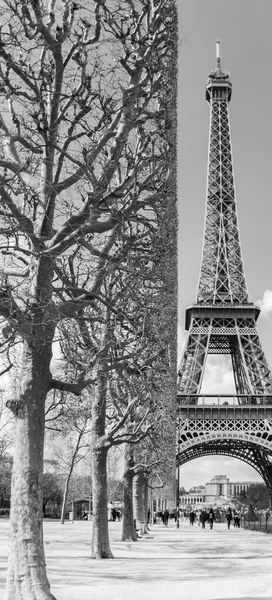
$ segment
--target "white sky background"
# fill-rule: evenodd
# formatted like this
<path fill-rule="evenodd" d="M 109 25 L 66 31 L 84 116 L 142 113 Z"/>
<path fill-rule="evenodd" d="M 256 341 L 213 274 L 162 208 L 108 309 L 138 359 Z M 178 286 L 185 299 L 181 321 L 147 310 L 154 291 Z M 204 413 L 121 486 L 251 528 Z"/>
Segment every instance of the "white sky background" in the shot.
<path fill-rule="evenodd" d="M 178 163 L 179 206 L 179 357 L 186 336 L 184 329 L 185 308 L 196 301 L 203 237 L 208 149 L 209 106 L 205 99 L 205 86 L 208 74 L 216 65 L 214 39 L 221 39 L 221 63 L 223 70 L 230 72 L 233 91 L 230 107 L 230 120 L 238 216 L 246 276 L 251 300 L 260 305 L 262 312 L 258 321 L 258 329 L 261 341 L 269 365 L 272 369 L 272 187 L 271 182 L 272 160 L 272 38 L 271 34 L 272 8 L 271 0 L 183 0 L 177 0 L 179 11 L 179 33 L 180 37 L 179 58 L 178 138 L 179 148 Z M 232 480 L 259 480 L 259 474 L 248 465 L 235 459 L 217 456 L 198 459 L 189 462 L 180 469 L 181 483 L 187 489 L 193 485 L 204 484 L 217 474 L 224 474 Z M 209 364 L 205 373 L 205 392 L 233 392 L 233 375 L 220 359 L 216 364 Z"/>

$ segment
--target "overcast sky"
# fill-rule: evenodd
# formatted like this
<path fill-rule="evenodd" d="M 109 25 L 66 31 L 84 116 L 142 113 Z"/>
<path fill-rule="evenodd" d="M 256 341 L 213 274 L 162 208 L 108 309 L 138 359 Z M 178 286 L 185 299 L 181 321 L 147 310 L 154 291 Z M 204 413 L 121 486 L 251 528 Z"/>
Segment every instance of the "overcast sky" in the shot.
<path fill-rule="evenodd" d="M 272 0 L 177 0 L 179 11 L 179 72 L 178 127 L 179 149 L 178 161 L 179 209 L 179 355 L 186 336 L 184 325 L 185 307 L 196 301 L 203 237 L 208 147 L 209 105 L 205 99 L 205 86 L 209 72 L 216 67 L 214 39 L 221 39 L 221 68 L 230 73 L 233 91 L 229 108 L 238 216 L 246 276 L 251 300 L 263 308 L 257 324 L 262 345 L 270 367 L 272 368 L 272 254 L 271 250 L 272 206 L 272 113 L 272 38 L 271 34 Z M 260 480 L 258 473 L 245 463 L 226 457 L 217 456 L 192 460 L 181 468 L 181 483 L 186 489 L 193 485 L 207 483 L 215 474 L 224 474 L 232 480 Z M 226 392 L 233 390 L 233 377 L 224 360 L 217 357 L 218 363 L 207 366 L 205 373 L 205 391 Z"/>

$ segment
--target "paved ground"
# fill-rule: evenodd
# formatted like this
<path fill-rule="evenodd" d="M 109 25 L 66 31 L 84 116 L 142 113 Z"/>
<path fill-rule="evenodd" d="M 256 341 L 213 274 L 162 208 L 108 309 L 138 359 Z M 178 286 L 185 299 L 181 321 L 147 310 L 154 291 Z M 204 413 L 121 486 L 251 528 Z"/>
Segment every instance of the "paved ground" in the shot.
<path fill-rule="evenodd" d="M 115 556 L 114 560 L 95 561 L 90 559 L 90 546 L 91 524 L 87 522 L 67 523 L 63 526 L 58 523 L 45 521 L 44 532 L 48 574 L 52 590 L 58 600 L 222 600 L 259 600 L 263 598 L 272 599 L 272 536 L 253 531 L 232 529 L 228 531 L 225 524 L 216 524 L 212 531 L 208 529 L 203 530 L 196 525 L 190 527 L 188 523 L 182 523 L 178 531 L 173 523 L 167 527 L 156 525 L 152 527 L 151 533 L 134 543 L 120 543 L 121 523 L 110 523 L 111 547 Z M 8 521 L 0 519 L 0 600 L 3 596 L 8 542 Z"/>

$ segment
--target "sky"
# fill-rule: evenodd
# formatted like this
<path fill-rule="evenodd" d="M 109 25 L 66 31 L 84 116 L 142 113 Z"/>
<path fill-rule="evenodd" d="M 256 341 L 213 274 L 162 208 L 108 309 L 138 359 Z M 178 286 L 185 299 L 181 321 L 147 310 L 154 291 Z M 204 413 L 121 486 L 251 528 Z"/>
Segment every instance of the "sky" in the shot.
<path fill-rule="evenodd" d="M 214 40 L 221 39 L 221 67 L 230 74 L 233 89 L 229 108 L 238 218 L 246 277 L 251 301 L 258 304 L 261 310 L 257 325 L 261 343 L 269 365 L 272 369 L 272 178 L 272 38 L 271 34 L 272 0 L 177 0 L 179 17 L 178 132 L 179 273 L 179 357 L 187 335 L 184 329 L 185 308 L 195 302 L 198 282 L 203 239 L 208 149 L 209 105 L 205 99 L 205 86 L 209 72 L 216 67 Z M 261 479 L 258 473 L 248 465 L 235 459 L 217 456 L 197 459 L 182 466 L 180 470 L 181 485 L 188 489 L 194 485 L 204 484 L 217 474 L 224 474 L 232 481 L 256 481 Z M 233 392 L 233 378 L 230 366 L 220 357 L 214 357 L 207 365 L 202 392 Z"/>

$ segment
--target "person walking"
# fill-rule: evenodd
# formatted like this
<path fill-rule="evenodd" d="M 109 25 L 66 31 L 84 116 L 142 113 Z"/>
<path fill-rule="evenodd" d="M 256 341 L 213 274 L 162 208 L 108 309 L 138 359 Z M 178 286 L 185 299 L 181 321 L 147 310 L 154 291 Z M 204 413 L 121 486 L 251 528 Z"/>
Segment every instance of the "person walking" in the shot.
<path fill-rule="evenodd" d="M 235 509 L 234 516 L 234 527 L 236 528 L 240 528 L 240 522 L 241 516 L 241 512 L 237 509 L 236 511 Z"/>
<path fill-rule="evenodd" d="M 193 526 L 195 520 L 195 516 L 196 516 L 194 511 L 192 508 L 189 514 L 189 521 L 191 526 Z"/>
<path fill-rule="evenodd" d="M 157 521 L 159 525 L 163 522 L 163 515 L 162 511 L 158 511 L 156 517 L 157 515 Z"/>
<path fill-rule="evenodd" d="M 213 508 L 210 508 L 208 514 L 208 520 L 210 528 L 211 529 L 213 529 L 213 523 L 215 519 L 215 514 Z"/>
<path fill-rule="evenodd" d="M 226 514 L 227 524 L 228 529 L 230 529 L 230 524 L 232 520 L 232 512 L 230 507 L 229 507 Z"/>
<path fill-rule="evenodd" d="M 205 524 L 208 518 L 208 517 L 207 513 L 205 509 L 203 509 L 200 514 L 200 521 L 202 525 L 202 528 L 205 528 Z"/>
<path fill-rule="evenodd" d="M 169 515 L 169 511 L 166 509 L 164 512 L 164 525 L 168 526 Z"/>

